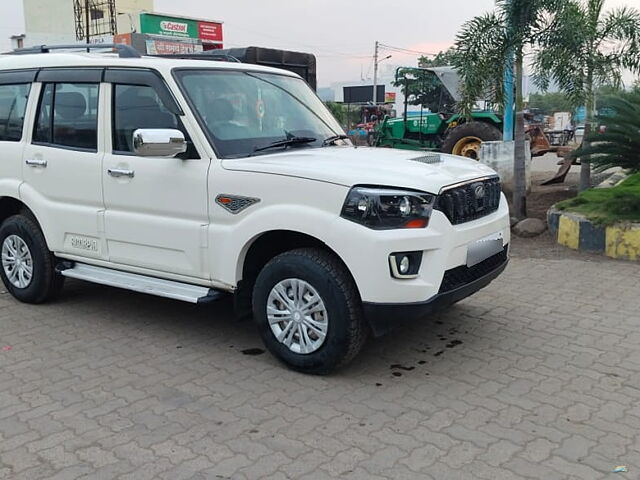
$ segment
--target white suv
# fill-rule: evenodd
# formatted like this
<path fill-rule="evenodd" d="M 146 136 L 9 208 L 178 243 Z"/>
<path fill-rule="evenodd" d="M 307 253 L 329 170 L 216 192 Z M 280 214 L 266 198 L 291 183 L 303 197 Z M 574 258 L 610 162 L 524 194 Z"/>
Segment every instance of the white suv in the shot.
<path fill-rule="evenodd" d="M 290 72 L 238 63 L 136 57 L 128 47 L 116 46 L 120 54 L 49 53 L 50 46 L 0 56 L 0 240 L 2 280 L 11 294 L 22 302 L 39 303 L 52 299 L 60 290 L 65 276 L 195 303 L 211 301 L 233 292 L 239 316 L 252 313 L 268 350 L 292 368 L 309 373 L 326 373 L 347 363 L 358 353 L 370 331 L 379 336 L 404 320 L 416 320 L 473 294 L 501 273 L 508 263 L 509 227 L 508 207 L 495 171 L 475 161 L 443 154 L 354 147 L 320 100 L 301 78 Z"/>

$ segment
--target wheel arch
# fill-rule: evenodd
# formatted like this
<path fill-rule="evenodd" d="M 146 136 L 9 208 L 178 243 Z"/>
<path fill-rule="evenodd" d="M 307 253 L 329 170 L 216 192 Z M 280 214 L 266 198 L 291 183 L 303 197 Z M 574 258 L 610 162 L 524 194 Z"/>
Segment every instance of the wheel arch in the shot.
<path fill-rule="evenodd" d="M 299 248 L 317 248 L 331 253 L 343 265 L 350 276 L 359 294 L 358 286 L 352 272 L 336 250 L 315 236 L 300 231 L 284 229 L 275 229 L 259 233 L 251 238 L 243 247 L 238 258 L 236 268 L 236 313 L 242 317 L 247 317 L 251 309 L 251 293 L 256 279 L 259 273 L 269 260 L 282 253 Z"/>
<path fill-rule="evenodd" d="M 298 248 L 317 248 L 325 250 L 336 256 L 345 266 L 349 270 L 347 266 L 336 251 L 324 242 L 316 237 L 307 233 L 294 230 L 282 229 L 273 230 L 262 232 L 250 239 L 241 251 L 238 259 L 238 263 L 236 271 L 236 277 L 239 281 L 245 279 L 246 273 L 256 269 L 261 270 L 264 265 L 273 257 L 282 253 Z"/>
<path fill-rule="evenodd" d="M 8 218 L 13 215 L 21 213 L 26 214 L 31 217 L 40 226 L 37 218 L 33 211 L 25 204 L 20 200 L 16 198 L 9 196 L 2 196 L 0 199 L 0 224 Z"/>

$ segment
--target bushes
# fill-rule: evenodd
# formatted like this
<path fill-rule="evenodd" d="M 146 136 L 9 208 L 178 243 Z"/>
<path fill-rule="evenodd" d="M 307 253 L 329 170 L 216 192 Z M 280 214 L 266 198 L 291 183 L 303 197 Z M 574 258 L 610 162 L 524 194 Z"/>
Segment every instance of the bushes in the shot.
<path fill-rule="evenodd" d="M 602 225 L 610 225 L 614 223 L 627 221 L 632 222 L 640 222 L 640 173 L 631 176 L 619 185 L 613 188 L 593 189 L 582 192 L 576 197 L 556 204 L 559 210 L 579 213 L 584 215 L 594 223 Z"/>
<path fill-rule="evenodd" d="M 613 112 L 611 116 L 602 119 L 602 124 L 606 129 L 604 133 L 595 133 L 589 136 L 588 140 L 592 143 L 587 147 L 582 147 L 575 152 L 576 156 L 582 157 L 590 155 L 590 161 L 599 172 L 614 167 L 621 167 L 633 173 L 640 172 L 640 92 L 635 92 L 617 97 L 612 97 L 609 102 Z"/>

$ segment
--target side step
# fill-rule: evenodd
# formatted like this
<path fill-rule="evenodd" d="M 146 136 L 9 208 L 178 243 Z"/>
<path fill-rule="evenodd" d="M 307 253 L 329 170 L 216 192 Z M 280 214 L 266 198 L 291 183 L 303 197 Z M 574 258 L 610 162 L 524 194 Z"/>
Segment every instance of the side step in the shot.
<path fill-rule="evenodd" d="M 206 303 L 220 299 L 224 296 L 225 292 L 206 287 L 152 277 L 79 263 L 62 262 L 57 269 L 61 275 L 68 277 L 105 285 L 183 301 L 191 303 Z"/>

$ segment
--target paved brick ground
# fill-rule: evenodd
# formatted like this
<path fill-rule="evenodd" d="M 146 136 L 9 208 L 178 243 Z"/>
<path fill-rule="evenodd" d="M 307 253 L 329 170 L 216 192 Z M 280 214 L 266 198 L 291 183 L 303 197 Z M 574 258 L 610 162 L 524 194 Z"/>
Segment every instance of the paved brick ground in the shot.
<path fill-rule="evenodd" d="M 506 274 L 484 291 L 442 315 L 370 343 L 353 366 L 329 378 L 308 377 L 287 371 L 267 354 L 249 355 L 242 351 L 262 347 L 250 323 L 235 322 L 227 304 L 204 308 L 81 283 L 69 283 L 60 302 L 43 307 L 22 306 L 5 294 L 0 295 L 0 479 L 214 479 L 301 478 L 486 479 L 530 478 L 555 479 L 640 478 L 640 275 L 638 265 L 570 255 L 562 259 L 525 257 L 517 252 Z M 629 474 L 611 474 L 614 465 L 628 465 Z"/>

